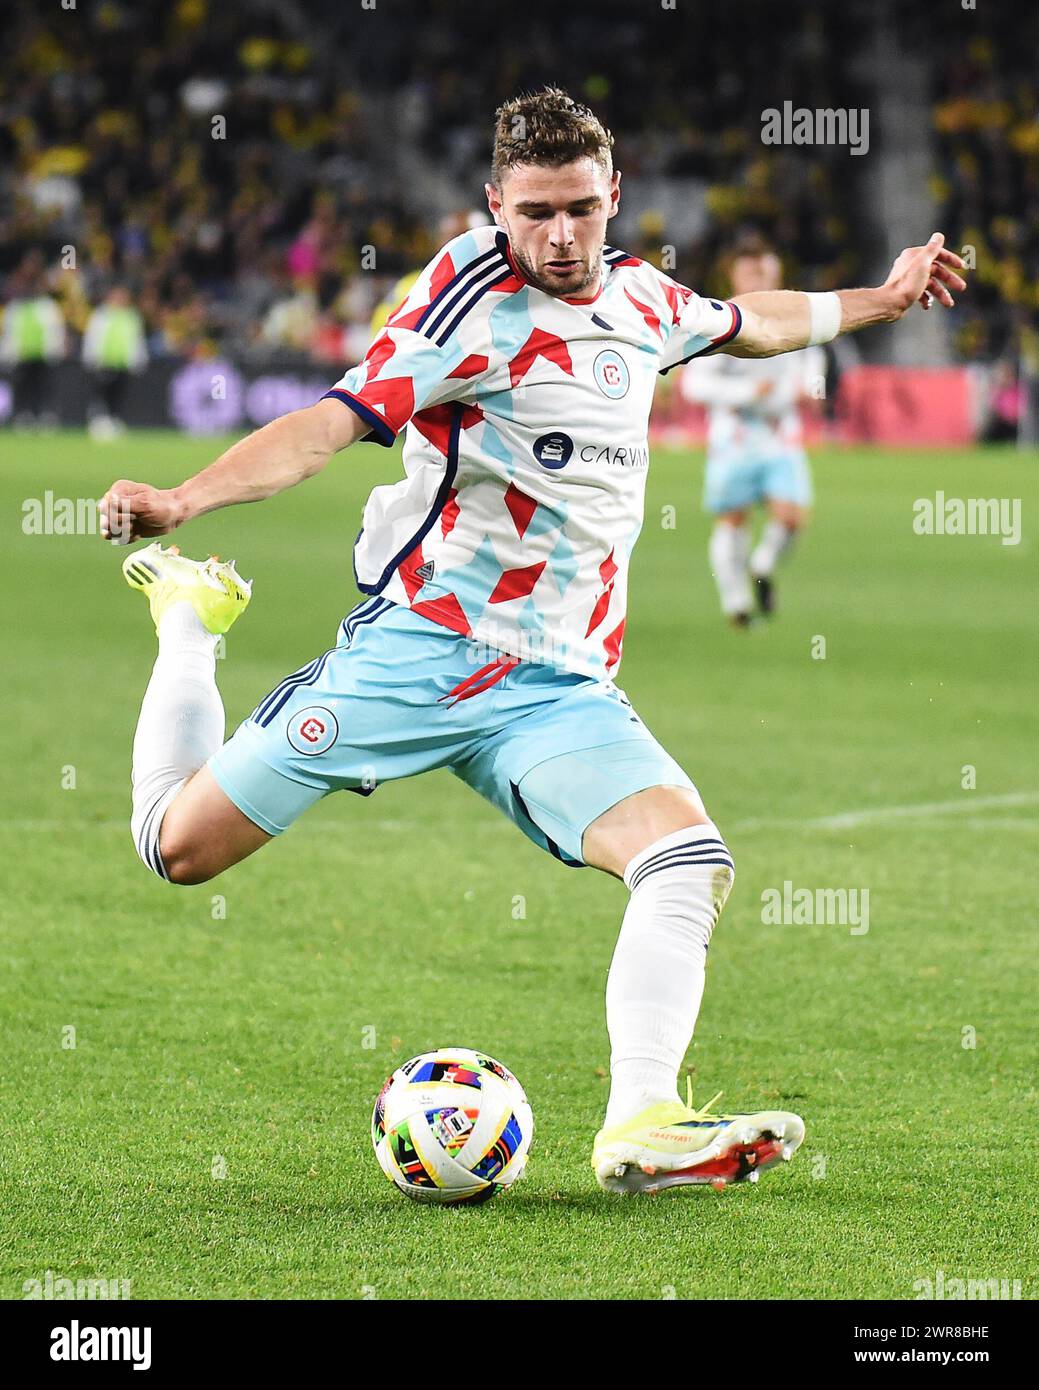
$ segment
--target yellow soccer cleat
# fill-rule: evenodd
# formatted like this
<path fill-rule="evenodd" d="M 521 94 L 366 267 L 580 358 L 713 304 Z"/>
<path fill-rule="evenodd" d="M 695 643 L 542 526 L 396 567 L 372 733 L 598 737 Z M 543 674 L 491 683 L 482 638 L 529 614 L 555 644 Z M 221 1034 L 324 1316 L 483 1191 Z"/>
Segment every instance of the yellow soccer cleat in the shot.
<path fill-rule="evenodd" d="M 626 1123 L 598 1133 L 593 1145 L 592 1166 L 600 1187 L 607 1191 L 624 1194 L 652 1193 L 671 1186 L 709 1183 L 719 1189 L 732 1182 L 757 1181 L 759 1173 L 781 1161 L 789 1160 L 803 1141 L 805 1130 L 801 1118 L 789 1112 L 767 1111 L 744 1114 L 713 1115 L 709 1109 L 718 1096 L 700 1110 L 692 1109 L 691 1078 L 685 1107 L 678 1100 L 648 1107 Z"/>
<path fill-rule="evenodd" d="M 164 549 L 157 541 L 128 555 L 121 566 L 128 585 L 146 594 L 157 631 L 162 616 L 173 603 L 189 602 L 205 628 L 214 635 L 225 634 L 247 607 L 251 597 L 251 583 L 238 576 L 234 562 L 222 562 L 215 556 L 203 561 L 194 561 L 182 556 L 176 546 Z"/>

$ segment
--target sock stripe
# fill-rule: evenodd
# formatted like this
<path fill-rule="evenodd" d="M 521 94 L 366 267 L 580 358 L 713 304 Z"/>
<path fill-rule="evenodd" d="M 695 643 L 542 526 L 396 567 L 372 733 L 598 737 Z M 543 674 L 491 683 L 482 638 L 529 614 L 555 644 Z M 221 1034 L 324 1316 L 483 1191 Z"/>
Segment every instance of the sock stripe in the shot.
<path fill-rule="evenodd" d="M 705 838 L 688 840 L 660 851 L 645 862 L 650 862 L 676 852 L 703 847 L 717 847 L 726 848 L 724 841 L 716 837 L 703 837 Z"/>
<path fill-rule="evenodd" d="M 150 809 L 136 842 L 136 846 L 139 856 L 145 864 L 149 868 L 165 881 L 170 881 L 162 860 L 159 845 L 159 837 L 163 815 L 157 815 L 161 806 L 163 814 L 170 798 L 164 793 L 157 798 Z"/>
<path fill-rule="evenodd" d="M 719 859 L 682 859 L 672 865 L 659 865 L 653 869 L 648 869 L 638 877 L 631 880 L 630 889 L 632 893 L 640 888 L 652 874 L 663 873 L 670 869 L 681 869 L 686 866 L 715 865 L 721 865 L 736 875 L 736 867 L 731 859 L 722 859 L 719 855 Z"/>
<path fill-rule="evenodd" d="M 682 858 L 721 854 L 730 857 L 730 852 L 724 843 L 713 843 L 705 846 L 691 845 L 681 846 L 647 860 L 634 871 L 633 877 L 642 872 L 645 868 L 663 866 L 672 861 Z"/>
<path fill-rule="evenodd" d="M 651 846 L 628 865 L 624 878 L 630 889 L 634 885 L 634 881 L 641 877 L 645 869 L 665 863 L 679 855 L 702 855 L 708 853 L 719 853 L 730 856 L 728 848 L 718 835 L 716 827 L 711 823 L 698 827 L 693 827 L 686 831 L 677 831 L 657 842 L 662 848 Z M 696 835 L 697 828 L 706 833 Z"/>
<path fill-rule="evenodd" d="M 628 885 L 632 892 L 651 874 L 675 867 L 692 864 L 726 864 L 735 874 L 735 866 L 728 850 L 721 840 L 690 842 L 662 852 L 647 861 L 636 869 Z"/>
<path fill-rule="evenodd" d="M 150 843 L 148 847 L 152 863 L 156 873 L 165 878 L 167 877 L 161 855 L 160 848 L 160 834 L 163 815 L 158 812 L 158 806 L 152 810 L 152 823 L 149 829 L 149 835 Z"/>
<path fill-rule="evenodd" d="M 676 854 L 720 849 L 728 853 L 727 845 L 719 838 L 712 837 L 700 839 L 689 840 L 670 846 L 653 854 L 639 865 L 639 870 L 646 865 L 661 862 Z"/>
<path fill-rule="evenodd" d="M 643 883 L 648 876 L 683 865 L 690 864 L 698 866 L 703 865 L 717 865 L 727 867 L 735 874 L 735 867 L 731 859 L 718 857 L 719 858 L 695 859 L 678 861 L 674 864 L 667 864 L 650 868 L 630 885 L 632 892 Z"/>
<path fill-rule="evenodd" d="M 679 849 L 683 850 L 691 847 L 724 845 L 724 841 L 714 835 L 695 838 L 691 838 L 666 847 L 656 852 L 652 857 L 657 858 Z"/>
<path fill-rule="evenodd" d="M 154 863 L 151 857 L 149 843 L 149 834 L 150 824 L 155 812 L 155 804 L 150 809 L 136 841 L 136 847 L 139 855 L 146 866 L 155 871 Z"/>

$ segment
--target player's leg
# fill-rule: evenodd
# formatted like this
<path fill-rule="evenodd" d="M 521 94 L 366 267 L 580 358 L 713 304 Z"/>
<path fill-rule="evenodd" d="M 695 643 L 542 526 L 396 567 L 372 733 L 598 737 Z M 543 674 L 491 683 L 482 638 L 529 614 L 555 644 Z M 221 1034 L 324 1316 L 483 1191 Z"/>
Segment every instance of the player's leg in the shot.
<path fill-rule="evenodd" d="M 210 878 L 287 829 L 303 812 L 332 791 L 349 790 L 368 797 L 380 784 L 442 766 L 472 735 L 467 721 L 470 705 L 448 706 L 447 697 L 473 675 L 465 639 L 379 596 L 362 600 L 342 622 L 335 646 L 278 683 L 176 796 L 162 822 L 161 857 L 171 877 L 182 883 Z M 400 673 L 407 672 L 406 698 Z"/>
<path fill-rule="evenodd" d="M 798 532 L 806 521 L 806 510 L 796 503 L 774 498 L 767 501 L 768 513 L 764 528 L 750 558 L 750 570 L 760 611 L 770 615 L 775 609 L 775 587 L 774 574 L 780 560 L 791 548 Z"/>
<path fill-rule="evenodd" d="M 749 511 L 760 498 L 760 480 L 753 460 L 730 449 L 709 452 L 704 478 L 703 506 L 714 522 L 708 546 L 709 563 L 718 593 L 722 613 L 735 628 L 748 626 L 754 605 L 753 592 L 749 571 L 751 544 L 748 522 Z"/>
<path fill-rule="evenodd" d="M 163 815 L 159 842 L 160 860 L 171 882 L 186 885 L 206 882 L 247 857 L 270 841 L 272 836 L 249 818 L 231 801 L 216 781 L 209 767 L 203 765 L 177 792 Z"/>
<path fill-rule="evenodd" d="M 590 680 L 540 709 L 527 714 L 457 774 L 499 805 L 533 839 L 565 862 L 599 868 L 624 881 L 630 895 L 607 986 L 607 1020 L 612 1049 L 611 1086 L 607 1125 L 624 1122 L 651 1104 L 678 1100 L 677 1073 L 689 1043 L 703 991 L 706 948 L 734 875 L 731 857 L 687 773 L 663 750 L 618 688 Z"/>
<path fill-rule="evenodd" d="M 525 716 L 456 773 L 508 813 L 530 837 L 568 864 L 595 866 L 622 880 L 630 893 L 607 982 L 607 1022 L 611 1043 L 611 1091 L 605 1126 L 597 1138 L 593 1162 L 602 1185 L 630 1192 L 680 1182 L 727 1181 L 744 1177 L 796 1149 L 804 1130 L 794 1116 L 715 1116 L 693 1111 L 678 1096 L 678 1073 L 694 1030 L 704 987 L 707 946 L 734 879 L 733 859 L 689 777 L 656 741 L 617 688 L 590 680 L 554 702 L 551 708 Z"/>
<path fill-rule="evenodd" d="M 766 615 L 775 611 L 775 572 L 780 561 L 790 550 L 796 537 L 806 523 L 812 496 L 810 471 L 805 455 L 792 453 L 770 460 L 767 465 L 764 488 L 767 517 L 761 536 L 750 557 L 749 566 L 759 610 Z"/>
<path fill-rule="evenodd" d="M 133 790 L 132 835 L 142 861 L 161 877 L 177 883 L 199 883 L 237 862 L 270 838 L 231 803 L 203 766 L 224 742 L 224 711 L 215 680 L 217 643 L 249 603 L 250 589 L 231 566 L 212 561 L 198 563 L 156 544 L 131 553 L 122 566 L 128 582 L 148 596 L 160 646 L 144 698 L 134 740 L 132 776 Z"/>
<path fill-rule="evenodd" d="M 678 1094 L 678 1073 L 693 1035 L 703 995 L 708 945 L 735 878 L 732 858 L 717 826 L 708 818 L 696 789 L 659 785 L 632 794 L 593 820 L 584 833 L 582 855 L 586 863 L 622 878 L 630 893 L 607 979 L 606 1009 L 611 1048 L 611 1087 L 607 1113 L 593 1150 L 593 1166 L 601 1186 L 619 1192 L 656 1191 L 665 1186 L 753 1179 L 776 1161 L 791 1157 L 804 1136 L 799 1117 L 781 1112 L 711 1115 L 709 1107 L 693 1110 L 691 1083 L 684 1101 Z"/>
<path fill-rule="evenodd" d="M 707 950 L 718 918 L 731 889 L 735 871 L 730 852 L 694 787 L 655 785 L 629 795 L 597 817 L 584 831 L 581 855 L 584 862 L 622 880 L 630 893 L 607 982 L 607 1022 L 611 1040 L 611 1089 L 605 1127 L 625 1123 L 648 1106 L 678 1099 L 678 1071 L 692 1037 L 704 989 Z"/>
<path fill-rule="evenodd" d="M 749 569 L 750 541 L 746 510 L 730 510 L 717 517 L 709 540 L 709 563 L 715 580 L 722 612 L 734 627 L 743 627 L 749 624 L 753 603 L 753 597 Z"/>

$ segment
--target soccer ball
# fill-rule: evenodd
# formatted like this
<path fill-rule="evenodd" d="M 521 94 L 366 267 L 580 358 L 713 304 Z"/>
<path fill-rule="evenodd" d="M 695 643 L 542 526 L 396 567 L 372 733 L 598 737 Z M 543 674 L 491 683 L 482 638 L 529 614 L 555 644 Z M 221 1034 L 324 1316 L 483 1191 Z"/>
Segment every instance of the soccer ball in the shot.
<path fill-rule="evenodd" d="M 508 1069 L 483 1053 L 464 1048 L 446 1048 L 421 1054 L 404 1063 L 386 1080 L 375 1103 L 372 1119 L 372 1140 L 381 1169 L 403 1194 L 419 1202 L 450 1204 L 484 1202 L 512 1184 L 523 1174 L 534 1131 L 533 1114 L 522 1087 Z"/>

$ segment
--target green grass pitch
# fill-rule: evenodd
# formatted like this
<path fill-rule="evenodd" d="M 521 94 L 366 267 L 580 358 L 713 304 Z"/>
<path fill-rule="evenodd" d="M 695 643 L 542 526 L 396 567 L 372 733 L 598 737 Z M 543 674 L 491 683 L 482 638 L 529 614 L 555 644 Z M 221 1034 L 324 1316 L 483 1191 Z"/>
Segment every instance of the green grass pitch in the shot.
<path fill-rule="evenodd" d="M 3 531 L 0 565 L 5 660 L 0 858 L 3 864 L 0 1295 L 17 1300 L 31 1278 L 128 1279 L 137 1298 L 912 1298 L 922 1277 L 1017 1277 L 1036 1296 L 1036 926 L 1035 612 L 1039 458 L 999 450 L 819 453 L 815 525 L 781 577 L 781 613 L 770 628 L 735 634 L 721 624 L 706 563 L 698 455 L 655 451 L 644 532 L 635 556 L 622 685 L 651 728 L 693 775 L 735 855 L 738 881 L 712 945 L 704 1007 L 688 1061 L 700 1102 L 722 1087 L 728 1107 L 790 1106 L 805 1115 L 808 1137 L 795 1163 L 725 1193 L 689 1188 L 631 1202 L 598 1193 L 587 1159 L 607 1094 L 604 981 L 627 893 L 614 879 L 560 867 L 447 772 L 325 801 L 280 840 L 214 883 L 188 889 L 163 886 L 136 861 L 127 830 L 130 744 L 155 645 L 144 603 L 121 582 L 118 553 L 95 537 L 23 534 L 25 498 L 98 496 L 118 475 L 171 484 L 214 458 L 222 443 L 143 434 L 106 447 L 66 434 L 0 439 Z M 254 602 L 219 666 L 229 731 L 282 676 L 329 645 L 341 616 L 357 601 L 349 554 L 369 486 L 399 476 L 396 457 L 364 445 L 334 460 L 322 477 L 269 503 L 203 517 L 178 536 L 186 553 L 232 555 L 255 581 Z M 480 1046 L 509 1064 L 528 1088 L 539 1134 L 527 1175 L 512 1193 L 474 1210 L 427 1209 L 405 1202 L 378 1172 L 367 1130 L 379 1083 L 408 1056 L 444 1043 Z M 942 489 L 950 497 L 1022 498 L 1023 541 L 914 534 L 913 501 Z M 783 886 L 868 888 L 870 929 L 762 924 L 762 892 Z"/>

